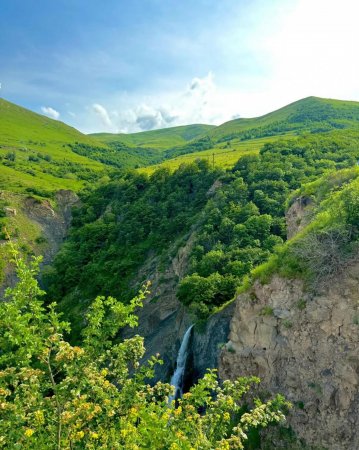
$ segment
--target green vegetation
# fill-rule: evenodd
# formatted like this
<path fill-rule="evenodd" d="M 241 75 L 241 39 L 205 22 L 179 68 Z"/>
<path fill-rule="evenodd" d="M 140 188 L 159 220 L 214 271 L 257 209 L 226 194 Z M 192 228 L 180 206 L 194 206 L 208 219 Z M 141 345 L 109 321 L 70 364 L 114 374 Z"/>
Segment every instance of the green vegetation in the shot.
<path fill-rule="evenodd" d="M 183 145 L 166 150 L 166 158 L 170 159 L 153 168 L 163 167 L 176 168 L 181 164 L 196 158 L 206 158 L 212 162 L 214 158 L 216 165 L 227 168 L 232 167 L 241 156 L 250 153 L 257 153 L 264 143 L 271 142 L 281 136 L 287 139 L 300 135 L 311 134 L 320 134 L 334 132 L 338 130 L 353 131 L 358 129 L 359 115 L 359 103 L 309 97 L 293 103 L 278 110 L 257 118 L 243 119 L 235 119 L 212 129 L 205 134 Z M 150 173 L 153 169 L 149 167 L 144 170 Z"/>
<path fill-rule="evenodd" d="M 107 144 L 114 143 L 118 143 L 126 145 L 128 147 L 141 147 L 161 150 L 165 150 L 179 145 L 183 145 L 187 142 L 199 137 L 214 128 L 215 126 L 199 124 L 192 124 L 194 125 L 181 126 L 135 133 L 129 134 L 121 134 L 99 133 L 91 134 L 90 136 L 97 139 L 102 142 Z"/>
<path fill-rule="evenodd" d="M 221 143 L 213 144 L 213 147 L 206 150 L 197 151 L 185 154 L 185 153 L 175 156 L 178 149 L 170 150 L 167 152 L 168 158 L 162 162 L 154 165 L 144 167 L 140 169 L 141 172 L 150 174 L 160 168 L 167 168 L 171 170 L 175 170 L 182 164 L 187 164 L 199 159 L 203 159 L 213 166 L 224 168 L 229 168 L 233 167 L 240 157 L 249 154 L 257 154 L 264 144 L 273 140 L 272 138 L 261 138 L 247 141 L 241 141 L 238 139 L 231 140 L 230 145 Z M 180 151 L 184 152 L 188 148 L 184 148 Z"/>
<path fill-rule="evenodd" d="M 312 134 L 332 132 L 336 130 L 350 131 L 358 127 L 359 107 L 357 102 L 344 102 L 311 97 L 299 101 L 264 116 L 251 119 L 237 119 L 216 127 L 205 125 L 192 125 L 138 133 L 113 135 L 104 133 L 87 136 L 64 124 L 34 113 L 0 99 L 0 188 L 21 192 L 27 189 L 40 190 L 46 198 L 52 190 L 67 189 L 79 190 L 88 183 L 92 184 L 116 169 L 123 169 L 150 166 L 143 171 L 151 173 L 157 168 L 156 164 L 173 169 L 184 162 L 188 163 L 198 158 L 203 158 L 214 164 L 225 168 L 233 166 L 240 156 L 255 153 L 267 142 L 272 142 L 279 134 L 291 138 L 298 134 L 308 133 Z"/>
<path fill-rule="evenodd" d="M 357 251 L 359 247 L 359 231 L 358 227 L 359 219 L 359 167 L 348 170 L 344 170 L 334 173 L 330 173 L 312 183 L 305 185 L 295 193 L 299 196 L 303 196 L 310 192 L 313 205 L 312 222 L 292 239 L 278 249 L 269 261 L 252 272 L 252 278 L 267 281 L 273 273 L 278 273 L 284 276 L 294 276 L 303 278 L 311 289 L 315 289 L 327 281 L 329 277 L 335 277 L 343 270 L 350 259 Z M 297 305 L 299 309 L 305 309 L 306 303 L 302 301 Z"/>
<path fill-rule="evenodd" d="M 100 144 L 61 122 L 50 119 L 0 99 L 0 189 L 16 192 L 27 192 L 45 197 L 51 196 L 51 192 L 61 189 L 79 190 L 88 182 L 92 183 L 105 175 L 105 166 L 86 157 L 74 153 L 67 144 L 82 143 L 91 146 Z"/>
<path fill-rule="evenodd" d="M 277 136 L 281 134 L 304 132 L 319 133 L 343 128 L 354 129 L 358 126 L 359 116 L 359 102 L 342 101 L 313 97 L 309 97 L 293 103 L 268 114 L 257 118 L 243 119 L 236 119 L 223 124 L 211 131 L 210 135 L 213 139 L 226 141 L 232 137 L 237 136 L 244 140 L 268 136 Z"/>
<path fill-rule="evenodd" d="M 223 175 L 219 180 L 221 184 L 205 206 L 203 217 L 192 254 L 190 274 L 181 281 L 178 290 L 178 298 L 200 318 L 205 318 L 218 307 L 233 297 L 239 285 L 243 284 L 252 271 L 252 276 L 265 280 L 268 273 L 279 268 L 275 261 L 281 261 L 286 271 L 296 273 L 299 269 L 297 256 L 284 256 L 284 247 L 280 246 L 286 238 L 285 220 L 284 216 L 288 196 L 303 183 L 316 178 L 331 169 L 355 166 L 359 152 L 357 135 L 342 134 L 338 132 L 330 135 L 312 135 L 286 141 L 282 140 L 264 145 L 259 155 L 251 155 L 242 157 L 230 172 Z M 267 265 L 255 268 L 267 260 L 279 246 L 281 253 L 270 260 Z M 342 239 L 349 239 L 349 235 L 343 232 Z M 323 239 L 323 247 L 332 238 Z M 348 169 L 344 173 L 344 179 L 348 178 Z M 339 236 L 335 235 L 336 241 L 340 245 Z M 323 269 L 326 265 L 324 261 L 320 264 Z M 335 255 L 335 246 L 331 253 Z M 308 243 L 309 250 L 313 243 Z M 319 261 L 313 261 L 314 266 Z M 331 264 L 329 258 L 326 263 Z"/>
<path fill-rule="evenodd" d="M 38 259 L 27 267 L 13 250 L 19 281 L 18 285 L 7 292 L 7 302 L 0 302 L 0 399 L 2 413 L 0 423 L 0 448 L 14 448 L 46 450 L 77 449 L 122 449 L 126 450 L 153 449 L 232 449 L 243 448 L 255 430 L 284 421 L 283 411 L 290 406 L 280 394 L 265 403 L 256 398 L 251 409 L 245 408 L 243 397 L 258 380 L 254 377 L 225 382 L 220 386 L 214 371 L 209 372 L 178 401 L 169 403 L 169 397 L 173 389 L 170 385 L 159 382 L 150 386 L 146 381 L 154 375 L 153 369 L 158 360 L 154 358 L 142 367 L 139 362 L 144 353 L 143 339 L 138 336 L 119 342 L 113 340 L 120 328 L 126 325 L 134 327 L 138 321 L 133 313 L 135 308 L 140 306 L 146 291 L 142 292 L 127 306 L 111 297 L 98 297 L 91 305 L 86 316 L 87 324 L 83 331 L 81 346 L 73 346 L 63 337 L 69 330 L 69 324 L 62 321 L 53 303 L 46 309 L 41 299 L 45 293 L 40 290 L 35 277 L 38 271 Z"/>
<path fill-rule="evenodd" d="M 25 131 L 18 124 L 19 114 L 31 131 L 28 141 L 37 150 L 6 148 L 2 161 L 3 172 L 9 170 L 36 180 L 30 188 L 23 183 L 20 190 L 43 196 L 50 196 L 55 186 L 71 184 L 74 189 L 91 185 L 81 193 L 82 206 L 74 211 L 73 227 L 47 278 L 51 293 L 61 304 L 68 317 L 83 313 L 89 300 L 100 293 L 122 295 L 121 300 L 127 302 L 147 274 L 138 275 L 144 262 L 153 256 L 160 259 L 159 269 L 164 270 L 171 263 L 173 249 L 194 230 L 195 240 L 186 277 L 179 284 L 178 297 L 198 318 L 203 319 L 230 300 L 249 276 L 265 280 L 281 261 L 287 275 L 305 269 L 299 265 L 304 256 L 287 252 L 284 214 L 292 196 L 301 188 L 301 195 L 317 195 L 317 203 L 349 180 L 359 158 L 357 125 L 359 116 L 359 105 L 354 102 L 341 102 L 310 97 L 262 117 L 251 119 L 238 119 L 216 127 L 195 126 L 174 128 L 130 135 L 100 135 L 94 140 L 65 125 L 3 102 L 5 120 L 2 125 L 9 140 L 12 122 L 17 123 L 18 140 Z M 307 239 L 307 246 L 325 246 L 335 252 L 334 242 L 348 248 L 354 233 L 345 227 L 332 232 L 328 229 Z M 187 165 L 181 165 L 173 173 L 162 167 L 155 171 L 154 166 L 143 168 L 136 173 L 117 170 L 168 158 L 165 164 L 174 168 L 182 161 L 190 161 L 198 156 L 202 158 Z M 30 172 L 39 167 L 44 175 L 56 178 L 56 183 L 51 185 Z M 55 142 L 62 142 L 59 153 L 48 151 Z M 85 158 L 92 167 L 80 165 L 75 158 Z M 37 136 L 43 132 L 42 127 L 46 129 L 42 142 Z M 74 329 L 82 327 L 79 320 Z M 279 140 L 274 134 L 284 134 Z M 323 180 L 317 178 L 329 173 Z M 307 271 L 313 271 L 306 262 Z M 77 301 L 80 292 L 82 301 Z M 60 152 L 63 160 L 58 160 Z"/>
<path fill-rule="evenodd" d="M 135 148 L 130 148 L 123 144 L 115 142 L 110 142 L 107 149 L 105 150 L 101 147 L 90 146 L 86 144 L 70 144 L 70 148 L 76 153 L 83 155 L 89 158 L 107 165 L 123 169 L 136 168 L 141 166 L 155 163 L 163 159 L 157 150 L 137 147 Z"/>
<path fill-rule="evenodd" d="M 317 179 L 321 174 L 344 168 L 343 177 L 347 179 L 358 158 L 358 133 L 340 130 L 332 133 L 308 135 L 264 144 L 258 155 L 244 155 L 230 171 L 213 169 L 203 160 L 179 167 L 172 175 L 167 169 L 160 169 L 151 175 L 130 173 L 83 196 L 81 209 L 74 211 L 73 227 L 68 239 L 56 259 L 48 280 L 51 293 L 60 303 L 68 318 L 83 313 L 87 300 L 100 293 L 120 295 L 124 291 L 131 293 L 142 280 L 138 278 L 139 270 L 148 258 L 156 256 L 162 259 L 162 271 L 169 265 L 173 256 L 168 252 L 172 244 L 187 235 L 191 229 L 196 230 L 187 276 L 180 280 L 177 296 L 200 319 L 205 319 L 218 308 L 233 298 L 239 286 L 244 283 L 249 275 L 263 278 L 278 265 L 271 259 L 267 266 L 261 267 L 279 247 L 278 260 L 285 261 L 287 274 L 300 270 L 297 257 L 287 255 L 282 245 L 286 238 L 285 213 L 288 197 L 303 184 Z M 82 302 L 76 301 L 80 291 Z M 121 301 L 129 300 L 122 296 Z"/>
<path fill-rule="evenodd" d="M 172 175 L 164 169 L 157 171 L 151 177 L 131 171 L 119 179 L 83 194 L 81 207 L 73 211 L 73 225 L 68 238 L 54 262 L 54 272 L 49 278 L 51 293 L 57 299 L 65 298 L 60 304 L 71 317 L 75 308 L 85 309 L 86 301 L 101 293 L 108 295 L 112 293 L 124 301 L 129 300 L 121 293 L 128 292 L 127 297 L 133 295 L 133 282 L 139 269 L 148 255 L 165 254 L 169 246 L 175 239 L 183 236 L 197 221 L 197 217 L 207 200 L 206 193 L 218 175 L 218 171 L 210 169 L 204 160 L 181 168 Z M 82 294 L 82 304 L 77 301 L 79 290 Z"/>
<path fill-rule="evenodd" d="M 29 220 L 23 208 L 25 196 L 53 202 L 55 190 L 66 188 L 80 192 L 81 202 L 73 211 L 73 220 L 69 235 L 51 267 L 46 269 L 47 305 L 53 297 L 71 326 L 61 320 L 54 306 L 43 307 L 42 294 L 33 278 L 37 270 L 36 263 L 29 270 L 17 256 L 20 284 L 8 293 L 10 301 L 0 303 L 0 394 L 5 417 L 0 423 L 0 448 L 154 448 L 237 448 L 241 430 L 251 433 L 253 415 L 261 413 L 258 424 L 263 425 L 282 416 L 275 415 L 284 402 L 280 398 L 245 414 L 239 397 L 251 387 L 249 379 L 220 386 L 211 372 L 176 405 L 168 406 L 169 386 L 162 384 L 146 385 L 156 361 L 143 368 L 137 365 L 145 350 L 139 336 L 119 343 L 118 331 L 121 326 L 136 324 L 132 309 L 140 305 L 143 295 L 132 300 L 149 274 L 144 272 L 147 262 L 153 272 L 166 272 L 178 252 L 191 235 L 185 276 L 178 281 L 177 296 L 199 321 L 204 321 L 255 280 L 267 282 L 274 273 L 289 277 L 302 277 L 309 286 L 315 287 L 340 273 L 359 247 L 359 104 L 354 102 L 342 102 L 311 97 L 259 118 L 234 120 L 215 128 L 198 125 L 129 135 L 87 137 L 69 127 L 0 100 L 0 224 L 8 229 L 25 255 L 40 253 L 46 244 L 39 227 Z M 298 197 L 309 200 L 311 221 L 293 239 L 286 241 L 285 212 Z M 6 235 L 2 231 L 0 253 L 1 276 L 6 275 Z M 297 305 L 299 315 L 308 307 L 303 299 Z M 273 309 L 264 307 L 260 313 L 264 316 L 273 315 Z M 72 346 L 64 337 L 65 333 L 78 346 Z M 287 320 L 282 324 L 289 329 L 293 324 Z"/>

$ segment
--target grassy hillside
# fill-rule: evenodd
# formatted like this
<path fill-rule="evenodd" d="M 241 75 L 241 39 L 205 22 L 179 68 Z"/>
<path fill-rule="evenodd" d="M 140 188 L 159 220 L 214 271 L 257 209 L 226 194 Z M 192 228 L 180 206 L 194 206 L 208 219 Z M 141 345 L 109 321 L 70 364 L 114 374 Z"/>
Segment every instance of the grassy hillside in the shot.
<path fill-rule="evenodd" d="M 279 274 L 284 277 L 294 277 L 303 279 L 307 287 L 314 289 L 319 288 L 330 279 L 334 279 L 343 271 L 350 260 L 358 255 L 359 241 L 359 169 L 357 166 L 352 168 L 328 173 L 312 182 L 303 185 L 288 198 L 290 203 L 296 199 L 307 200 L 310 207 L 308 224 L 283 245 L 279 246 L 267 262 L 253 270 L 251 274 L 251 281 L 258 279 L 263 283 L 267 283 L 274 274 Z M 248 286 L 248 281 L 240 288 L 245 290 Z"/>
<path fill-rule="evenodd" d="M 122 168 L 141 168 L 142 172 L 151 173 L 159 167 L 174 169 L 184 163 L 188 163 L 198 158 L 206 159 L 210 164 L 225 168 L 233 166 L 242 155 L 257 153 L 264 144 L 282 136 L 290 139 L 298 135 L 339 132 L 357 128 L 359 123 L 359 103 L 310 97 L 298 101 L 266 115 L 256 118 L 232 120 L 217 127 L 197 124 L 131 134 L 110 134 L 102 133 L 86 136 L 74 129 L 62 123 L 31 112 L 0 99 L 0 188 L 16 191 L 33 191 L 34 193 L 49 192 L 62 188 L 79 190 L 88 182 L 92 183 L 113 169 Z"/>
<path fill-rule="evenodd" d="M 105 146 L 63 123 L 32 112 L 0 98 L 0 189 L 9 190 L 17 192 L 31 192 L 46 196 L 53 191 L 63 188 L 77 190 L 83 187 L 86 181 L 93 181 L 106 173 L 104 165 L 72 151 L 70 144 L 80 143 L 91 146 L 101 147 L 106 150 Z"/>
<path fill-rule="evenodd" d="M 142 172 L 151 173 L 159 167 L 175 168 L 199 158 L 205 159 L 211 163 L 224 168 L 233 166 L 240 156 L 257 153 L 264 144 L 282 136 L 290 139 L 298 135 L 340 132 L 357 128 L 359 123 L 359 103 L 309 97 L 257 118 L 237 119 L 223 124 L 217 127 L 198 124 L 131 134 L 111 134 L 101 133 L 87 136 L 61 122 L 50 119 L 0 99 L 0 188 L 14 191 L 42 193 L 46 196 L 50 192 L 61 188 L 79 190 L 88 182 L 92 183 L 116 168 L 142 168 Z"/>
<path fill-rule="evenodd" d="M 242 140 L 257 137 L 285 134 L 291 131 L 323 132 L 338 128 L 347 128 L 358 126 L 359 120 L 359 102 L 324 99 L 316 97 L 309 97 L 297 101 L 275 111 L 260 117 L 254 118 L 241 118 L 224 123 L 210 132 L 210 136 L 217 141 L 220 140 L 226 140 L 232 137 L 240 137 Z"/>
<path fill-rule="evenodd" d="M 194 124 L 192 125 L 173 127 L 157 130 L 148 131 L 129 134 L 121 134 L 99 133 L 88 135 L 104 143 L 122 143 L 130 147 L 142 147 L 163 150 L 176 146 L 185 144 L 189 141 L 198 137 L 210 131 L 215 126 L 200 124 Z"/>
<path fill-rule="evenodd" d="M 91 147 L 95 146 L 103 152 L 107 151 L 106 146 L 95 141 L 71 127 L 63 123 L 32 112 L 0 98 L 0 285 L 6 275 L 11 279 L 12 273 L 8 264 L 5 227 L 22 252 L 29 254 L 45 253 L 47 245 L 42 233 L 43 231 L 40 225 L 30 218 L 26 206 L 26 200 L 28 196 L 35 197 L 39 203 L 50 200 L 51 204 L 55 208 L 54 192 L 63 189 L 79 191 L 87 184 L 98 182 L 105 177 L 108 172 L 114 170 L 99 162 L 74 152 L 71 146 L 81 144 Z"/>
<path fill-rule="evenodd" d="M 273 112 L 260 117 L 252 118 L 235 119 L 213 128 L 203 135 L 190 141 L 185 145 L 173 147 L 165 152 L 166 161 L 140 170 L 149 174 L 160 167 L 166 167 L 172 169 L 179 167 L 182 163 L 187 163 L 198 158 L 203 158 L 221 167 L 232 167 L 239 157 L 251 153 L 256 154 L 264 143 L 273 141 L 280 137 L 291 139 L 299 135 L 310 134 L 333 133 L 358 129 L 359 123 L 359 102 L 325 99 L 314 97 L 309 97 L 293 103 Z"/>
<path fill-rule="evenodd" d="M 204 150 L 185 154 L 169 158 L 157 164 L 148 166 L 138 169 L 140 172 L 150 174 L 161 168 L 167 168 L 171 170 L 175 170 L 182 164 L 188 164 L 198 159 L 203 159 L 212 165 L 223 168 L 230 168 L 237 162 L 239 158 L 245 155 L 258 153 L 260 149 L 264 144 L 273 140 L 273 138 L 262 138 L 250 140 L 242 142 L 237 138 L 226 144 L 220 143 L 214 144 L 211 148 Z"/>

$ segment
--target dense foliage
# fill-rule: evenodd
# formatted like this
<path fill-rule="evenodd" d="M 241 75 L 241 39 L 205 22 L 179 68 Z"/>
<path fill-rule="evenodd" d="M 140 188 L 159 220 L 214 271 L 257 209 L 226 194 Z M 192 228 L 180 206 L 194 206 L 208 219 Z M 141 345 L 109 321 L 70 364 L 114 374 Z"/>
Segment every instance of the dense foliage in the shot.
<path fill-rule="evenodd" d="M 182 155 L 189 154 L 209 149 L 213 147 L 214 143 L 209 136 L 205 136 L 192 141 L 182 146 L 176 147 L 167 150 L 164 154 L 165 158 L 169 159 Z"/>
<path fill-rule="evenodd" d="M 204 161 L 183 167 L 171 175 L 168 170 L 160 170 L 149 176 L 132 172 L 83 196 L 81 207 L 74 211 L 73 226 L 69 237 L 55 260 L 55 272 L 51 277 L 51 292 L 58 300 L 68 295 L 70 307 L 75 307 L 78 289 L 86 300 L 100 293 L 107 295 L 113 294 L 125 301 L 131 297 L 130 283 L 149 253 L 158 254 L 176 239 L 189 231 L 207 200 L 207 192 L 218 175 L 217 171 L 210 169 Z"/>
<path fill-rule="evenodd" d="M 151 148 L 135 147 L 129 147 L 120 142 L 110 142 L 107 148 L 94 146 L 92 145 L 78 143 L 70 144 L 70 147 L 74 152 L 107 165 L 119 168 L 133 168 L 157 163 L 164 159 L 160 152 Z"/>
<path fill-rule="evenodd" d="M 214 197 L 208 201 L 204 209 L 204 219 L 193 250 L 190 274 L 181 281 L 178 292 L 179 298 L 194 311 L 197 317 L 204 318 L 216 308 L 231 299 L 244 277 L 255 267 L 267 260 L 277 245 L 281 244 L 286 237 L 285 220 L 284 216 L 288 195 L 304 183 L 314 179 L 329 170 L 353 167 L 356 163 L 359 152 L 356 139 L 338 134 L 330 136 L 310 136 L 288 141 L 282 141 L 266 144 L 258 155 L 243 156 L 232 170 L 220 178 L 220 183 Z"/>
<path fill-rule="evenodd" d="M 127 306 L 111 297 L 98 297 L 89 308 L 81 346 L 73 346 L 63 337 L 69 330 L 69 325 L 61 320 L 54 303 L 45 308 L 41 299 L 44 293 L 39 288 L 35 278 L 38 268 L 38 259 L 27 267 L 14 250 L 19 280 L 18 286 L 7 291 L 7 302 L 0 302 L 0 393 L 0 448 L 48 450 L 75 449 L 172 449 L 243 449 L 251 430 L 284 420 L 282 409 L 289 406 L 280 395 L 264 403 L 257 398 L 252 409 L 244 411 L 242 398 L 259 379 L 253 378 L 241 378 L 234 382 L 226 381 L 220 387 L 214 372 L 210 372 L 176 404 L 168 402 L 172 386 L 158 382 L 152 386 L 146 383 L 158 358 L 153 358 L 147 366 L 140 367 L 139 362 L 144 353 L 143 339 L 138 336 L 114 344 L 112 340 L 122 325 L 136 326 L 134 308 L 140 306 L 145 290 Z"/>
<path fill-rule="evenodd" d="M 87 300 L 100 293 L 120 295 L 122 291 L 131 292 L 139 269 L 150 255 L 162 255 L 163 269 L 167 267 L 173 242 L 195 230 L 195 236 L 188 275 L 179 283 L 178 298 L 201 319 L 233 297 L 237 288 L 252 269 L 268 260 L 274 249 L 286 239 L 285 214 L 286 204 L 289 194 L 302 185 L 327 172 L 355 166 L 359 155 L 356 133 L 338 132 L 324 135 L 308 135 L 295 139 L 266 143 L 259 154 L 243 156 L 231 171 L 212 170 L 205 161 L 199 161 L 187 166 L 183 166 L 172 174 L 167 169 L 161 169 L 151 175 L 129 173 L 108 184 L 89 192 L 82 199 L 82 206 L 74 212 L 73 226 L 69 237 L 56 259 L 53 272 L 50 277 L 51 293 L 58 299 L 67 298 L 62 303 L 65 311 L 84 310 L 77 300 L 78 292 Z"/>
<path fill-rule="evenodd" d="M 302 198 L 310 199 L 309 207 L 311 218 L 310 224 L 301 231 L 285 245 L 281 247 L 277 253 L 272 256 L 268 262 L 254 271 L 253 276 L 264 282 L 275 272 L 285 276 L 302 277 L 310 289 L 315 290 L 328 283 L 328 278 L 335 278 L 346 268 L 352 257 L 357 255 L 359 244 L 359 185 L 358 181 L 359 173 L 359 167 L 329 173 L 312 183 L 305 185 L 295 193 Z"/>

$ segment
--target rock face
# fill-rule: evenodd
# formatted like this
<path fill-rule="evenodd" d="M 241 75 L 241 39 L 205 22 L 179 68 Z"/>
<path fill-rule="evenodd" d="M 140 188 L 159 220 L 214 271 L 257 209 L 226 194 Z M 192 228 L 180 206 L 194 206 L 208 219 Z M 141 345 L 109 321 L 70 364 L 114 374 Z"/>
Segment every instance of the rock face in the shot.
<path fill-rule="evenodd" d="M 192 349 L 193 360 L 192 365 L 193 371 L 191 375 L 192 381 L 195 381 L 205 373 L 207 369 L 218 368 L 220 351 L 227 341 L 229 330 L 230 321 L 233 315 L 235 307 L 235 303 L 232 303 L 218 313 L 212 316 L 208 321 L 204 330 L 193 332 Z"/>
<path fill-rule="evenodd" d="M 156 368 L 156 379 L 168 381 L 173 373 L 177 355 L 183 336 L 191 323 L 191 319 L 183 306 L 176 297 L 177 281 L 183 277 L 188 266 L 190 253 L 193 245 L 195 235 L 192 231 L 186 238 L 185 245 L 179 248 L 169 263 L 165 271 L 161 270 L 162 263 L 159 258 L 150 256 L 142 267 L 137 277 L 137 282 L 147 278 L 151 283 L 150 294 L 145 301 L 143 307 L 136 311 L 139 321 L 139 326 L 134 329 L 127 329 L 121 334 L 125 338 L 138 334 L 144 337 L 146 351 L 143 361 L 148 360 L 151 356 L 159 354 L 164 363 Z"/>
<path fill-rule="evenodd" d="M 312 210 L 314 205 L 312 199 L 308 197 L 297 197 L 287 211 L 286 215 L 287 235 L 287 239 L 290 239 L 296 234 L 300 231 L 309 223 L 310 219 L 310 214 Z"/>
<path fill-rule="evenodd" d="M 5 208 L 5 212 L 8 217 L 12 216 L 16 218 L 19 212 L 24 215 L 39 227 L 42 235 L 46 241 L 46 245 L 42 251 L 43 260 L 41 266 L 43 267 L 52 262 L 64 239 L 70 225 L 71 219 L 71 208 L 79 202 L 78 196 L 74 192 L 67 190 L 61 190 L 56 193 L 55 197 L 56 207 L 53 207 L 49 200 L 39 200 L 33 197 L 21 198 L 20 206 L 18 210 L 10 207 Z M 5 267 L 3 282 L 0 285 L 0 299 L 2 298 L 7 287 L 10 287 L 17 283 L 17 278 L 14 269 L 10 264 Z M 0 245 L 5 245 L 7 241 L 3 241 Z M 5 194 L 0 193 L 0 198 Z"/>
<path fill-rule="evenodd" d="M 322 292 L 309 294 L 305 292 L 301 281 L 284 279 L 275 275 L 269 284 L 265 285 L 256 282 L 251 291 L 239 296 L 236 301 L 235 311 L 230 324 L 229 341 L 221 352 L 220 373 L 222 378 L 234 378 L 241 375 L 257 375 L 262 379 L 261 390 L 282 393 L 293 403 L 294 408 L 288 419 L 295 432 L 308 443 L 333 450 L 350 450 L 359 449 L 359 259 L 353 263 L 335 280 L 329 280 Z"/>
<path fill-rule="evenodd" d="M 150 278 L 151 284 L 151 294 L 146 301 L 143 307 L 137 311 L 139 319 L 139 326 L 133 330 L 126 329 L 122 337 L 129 337 L 136 333 L 144 337 L 146 352 L 144 358 L 144 362 L 155 354 L 159 354 L 164 363 L 156 368 L 156 380 L 169 381 L 174 371 L 177 356 L 184 334 L 193 321 L 186 309 L 177 299 L 176 294 L 178 282 L 185 274 L 188 268 L 190 254 L 195 238 L 195 232 L 191 232 L 185 240 L 185 245 L 179 248 L 176 255 L 171 261 L 165 272 L 159 271 L 160 263 L 156 258 L 149 258 L 147 262 L 142 268 L 138 278 L 142 279 L 144 274 L 153 274 Z M 220 349 L 220 345 L 226 342 L 229 330 L 229 324 L 234 304 L 214 316 L 208 322 L 204 330 L 193 329 L 191 341 L 191 350 L 188 360 L 185 387 L 187 387 L 204 374 L 207 368 L 217 368 Z"/>
<path fill-rule="evenodd" d="M 48 243 L 48 245 L 43 256 L 43 264 L 45 265 L 50 263 L 56 255 L 70 225 L 71 219 L 71 210 L 73 206 L 77 204 L 79 200 L 77 195 L 73 192 L 68 190 L 60 190 L 56 193 L 55 198 L 57 207 L 54 210 L 49 200 L 39 201 L 32 197 L 25 198 L 23 208 L 25 213 L 30 219 L 39 224 Z"/>

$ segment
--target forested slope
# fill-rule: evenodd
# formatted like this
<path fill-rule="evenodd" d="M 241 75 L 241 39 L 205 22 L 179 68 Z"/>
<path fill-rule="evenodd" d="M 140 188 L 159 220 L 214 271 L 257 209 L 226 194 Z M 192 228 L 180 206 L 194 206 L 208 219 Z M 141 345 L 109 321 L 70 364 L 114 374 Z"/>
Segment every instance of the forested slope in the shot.
<path fill-rule="evenodd" d="M 309 135 L 288 140 L 280 140 L 264 145 L 258 155 L 245 156 L 229 171 L 214 169 L 204 161 L 181 167 L 172 174 L 163 168 L 149 176 L 145 174 L 128 174 L 106 186 L 90 192 L 82 197 L 82 206 L 74 212 L 73 227 L 66 243 L 56 259 L 49 281 L 58 299 L 65 298 L 66 311 L 71 315 L 74 307 L 78 313 L 84 306 L 75 301 L 77 297 L 90 299 L 98 293 L 111 293 L 129 292 L 143 280 L 137 278 L 141 267 L 149 257 L 156 255 L 161 257 L 163 272 L 171 261 L 170 247 L 176 240 L 181 247 L 181 240 L 192 230 L 197 231 L 186 276 L 178 285 L 178 297 L 199 319 L 203 319 L 233 297 L 236 291 L 253 269 L 267 260 L 276 248 L 286 240 L 285 210 L 290 194 L 305 183 L 315 180 L 324 173 L 356 166 L 359 154 L 358 133 L 338 131 L 333 133 Z"/>

